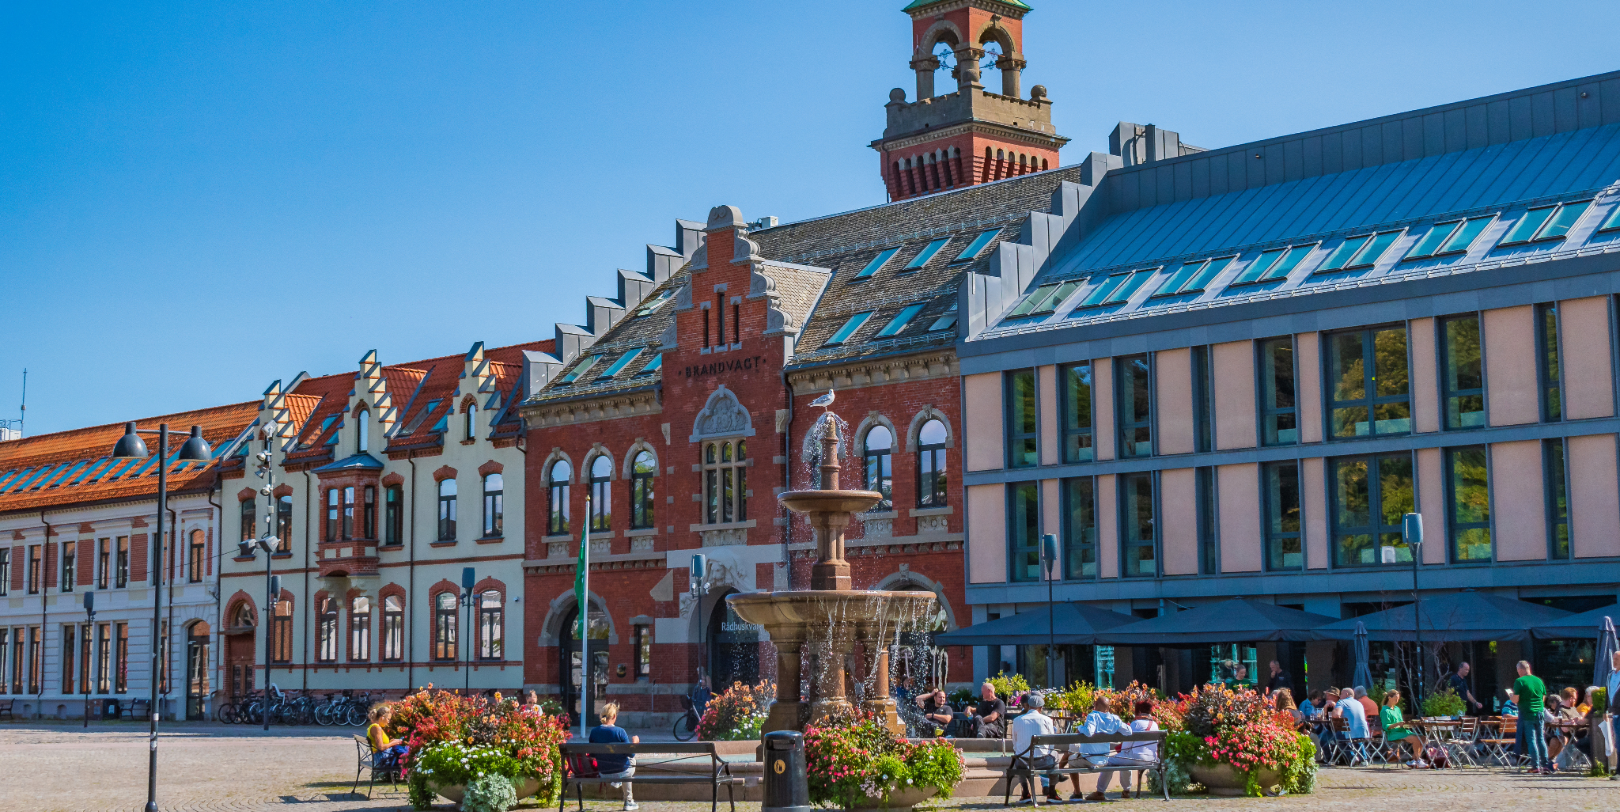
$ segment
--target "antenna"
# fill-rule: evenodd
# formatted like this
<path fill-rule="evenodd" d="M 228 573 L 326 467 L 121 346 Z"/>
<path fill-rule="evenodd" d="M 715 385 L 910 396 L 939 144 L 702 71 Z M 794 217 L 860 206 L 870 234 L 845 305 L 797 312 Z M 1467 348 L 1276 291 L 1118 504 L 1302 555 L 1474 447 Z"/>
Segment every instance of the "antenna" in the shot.
<path fill-rule="evenodd" d="M 0 441 L 22 439 L 26 413 L 26 391 L 27 371 L 26 367 L 23 371 L 22 392 L 22 401 L 20 407 L 19 418 L 14 420 L 0 419 Z"/>

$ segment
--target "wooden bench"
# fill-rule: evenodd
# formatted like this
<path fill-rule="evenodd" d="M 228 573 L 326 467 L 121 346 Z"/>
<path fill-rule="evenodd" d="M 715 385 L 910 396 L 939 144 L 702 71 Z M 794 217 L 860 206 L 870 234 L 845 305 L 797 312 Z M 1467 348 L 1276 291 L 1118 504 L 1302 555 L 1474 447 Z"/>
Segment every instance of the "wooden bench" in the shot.
<path fill-rule="evenodd" d="M 1034 785 L 1038 776 L 1052 776 L 1054 781 L 1062 776 L 1105 772 L 1144 772 L 1152 769 L 1156 774 L 1165 801 L 1169 800 L 1165 763 L 1161 760 L 1166 731 L 1153 731 L 1097 735 L 1074 734 L 1032 735 L 1030 745 L 1023 751 L 1014 753 L 1004 773 L 1004 805 L 1011 804 L 1011 791 L 1015 781 L 1029 790 L 1034 804 L 1039 805 L 1043 794 Z M 1042 769 L 1034 768 L 1032 762 L 1035 751 L 1049 746 L 1060 764 L 1062 755 L 1072 745 L 1097 744 L 1121 745 L 1135 742 L 1153 742 L 1158 757 L 1136 761 L 1129 765 L 1106 765 L 1106 757 L 1100 755 L 1088 757 L 1072 753 L 1067 765 Z M 1105 760 L 1104 764 L 1092 765 L 1090 758 Z"/>
<path fill-rule="evenodd" d="M 723 785 L 727 788 L 731 812 L 735 812 L 734 787 L 744 783 L 744 778 L 732 776 L 729 764 L 721 759 L 713 742 L 659 742 L 638 744 L 607 744 L 565 743 L 561 745 L 564 764 L 562 790 L 559 796 L 559 812 L 565 804 L 569 786 L 575 789 L 579 808 L 583 811 L 583 785 L 625 782 L 633 784 L 708 784 L 712 786 L 711 812 L 717 811 L 719 787 Z M 602 777 L 594 768 L 589 758 L 603 755 L 634 756 L 634 775 L 629 778 Z"/>
<path fill-rule="evenodd" d="M 0 701 L 0 716 L 15 720 L 13 715 L 14 699 L 5 699 Z"/>

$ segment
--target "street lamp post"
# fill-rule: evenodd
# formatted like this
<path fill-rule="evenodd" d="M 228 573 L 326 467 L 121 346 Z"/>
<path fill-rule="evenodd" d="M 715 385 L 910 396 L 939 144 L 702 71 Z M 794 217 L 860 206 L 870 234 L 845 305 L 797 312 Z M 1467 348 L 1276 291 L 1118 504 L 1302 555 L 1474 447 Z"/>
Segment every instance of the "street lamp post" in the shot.
<path fill-rule="evenodd" d="M 464 636 L 466 654 L 463 666 L 464 678 L 464 695 L 470 696 L 470 669 L 475 656 L 477 629 L 475 623 L 475 592 L 476 576 L 474 567 L 464 567 L 462 573 L 461 603 L 467 608 L 467 632 Z"/>
<path fill-rule="evenodd" d="M 1412 707 L 1414 712 L 1421 716 L 1422 698 L 1424 652 L 1421 640 L 1421 610 L 1418 583 L 1418 578 L 1421 550 L 1423 543 L 1423 529 L 1420 513 L 1408 513 L 1403 515 L 1402 526 L 1402 534 L 1407 544 L 1412 562 L 1412 587 L 1414 616 L 1415 678 L 1411 686 L 1413 695 Z"/>
<path fill-rule="evenodd" d="M 83 606 L 87 614 L 87 627 L 85 631 L 86 635 L 90 634 L 94 627 L 95 610 L 94 605 L 94 592 L 86 591 L 83 597 Z M 90 694 L 90 686 L 81 682 L 81 689 L 85 696 L 84 718 L 82 727 L 87 729 L 90 712 L 91 699 Z M 88 662 L 80 668 L 82 673 L 88 676 L 91 672 Z"/>
<path fill-rule="evenodd" d="M 158 705 L 158 687 L 162 652 L 160 642 L 162 618 L 162 557 L 167 509 L 167 484 L 169 427 L 163 422 L 156 431 L 139 429 L 134 422 L 127 422 L 124 435 L 117 442 L 111 456 L 115 458 L 146 458 L 148 452 L 140 433 L 157 434 L 159 439 L 157 511 L 155 543 L 151 545 L 151 563 L 153 582 L 153 625 L 151 631 L 151 670 L 149 674 L 149 762 L 147 812 L 158 812 L 156 799 L 157 751 L 159 710 Z M 200 427 L 194 425 L 176 457 L 176 461 L 205 462 L 212 459 L 211 449 L 203 438 Z"/>
<path fill-rule="evenodd" d="M 273 574 L 273 555 L 279 548 L 281 540 L 277 536 L 277 520 L 274 471 L 272 463 L 273 445 L 280 429 L 278 423 L 270 422 L 263 427 L 264 448 L 256 457 L 258 464 L 255 474 L 266 481 L 259 492 L 267 497 L 266 530 L 258 539 L 239 541 L 239 554 L 244 557 L 252 557 L 257 549 L 265 553 L 266 575 L 266 602 L 261 614 L 265 645 L 264 666 L 265 702 L 263 715 L 263 729 L 268 732 L 271 713 L 269 705 L 273 655 L 274 611 L 279 599 L 280 588 L 279 577 Z"/>
<path fill-rule="evenodd" d="M 1056 689 L 1055 656 L 1055 612 L 1054 595 L 1056 571 L 1054 566 L 1057 560 L 1057 540 L 1055 534 L 1043 534 L 1041 550 L 1044 571 L 1049 589 L 1049 645 L 1046 653 L 1047 667 L 1047 689 Z"/>
<path fill-rule="evenodd" d="M 705 581 L 706 573 L 706 556 L 702 554 L 693 554 L 689 570 L 689 587 L 694 597 L 694 614 L 697 620 L 699 653 L 698 681 L 701 686 L 706 670 L 706 654 L 703 636 L 705 625 L 703 615 L 703 599 L 707 592 Z"/>

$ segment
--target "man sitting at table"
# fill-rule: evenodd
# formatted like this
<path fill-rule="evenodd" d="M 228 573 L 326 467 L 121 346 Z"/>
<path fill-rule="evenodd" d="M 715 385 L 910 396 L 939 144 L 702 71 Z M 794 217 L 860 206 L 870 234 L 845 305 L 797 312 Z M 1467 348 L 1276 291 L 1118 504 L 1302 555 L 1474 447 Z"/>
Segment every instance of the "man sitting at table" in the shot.
<path fill-rule="evenodd" d="M 1355 690 L 1348 688 L 1341 689 L 1339 700 L 1335 706 L 1335 717 L 1344 719 L 1346 724 L 1345 738 L 1351 741 L 1351 761 L 1352 767 L 1358 759 L 1365 762 L 1370 761 L 1364 745 L 1356 742 L 1363 742 L 1369 738 L 1368 723 L 1364 706 L 1355 699 Z"/>

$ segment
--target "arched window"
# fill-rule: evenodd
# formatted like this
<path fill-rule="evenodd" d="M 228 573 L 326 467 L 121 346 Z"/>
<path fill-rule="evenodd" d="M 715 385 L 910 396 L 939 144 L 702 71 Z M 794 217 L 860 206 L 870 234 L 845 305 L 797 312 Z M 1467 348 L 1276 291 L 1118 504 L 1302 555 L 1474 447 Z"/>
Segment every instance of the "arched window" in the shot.
<path fill-rule="evenodd" d="M 947 505 L 947 480 L 946 451 L 947 433 L 944 425 L 939 419 L 930 419 L 920 428 L 918 436 L 918 507 L 943 507 Z"/>
<path fill-rule="evenodd" d="M 395 485 L 385 487 L 384 496 L 384 534 L 383 543 L 387 545 L 400 545 L 403 541 L 403 490 L 401 486 Z"/>
<path fill-rule="evenodd" d="M 458 601 L 455 592 L 440 592 L 435 598 L 434 611 L 434 632 L 432 656 L 435 660 L 447 661 L 457 659 L 457 622 L 458 616 L 457 607 Z"/>
<path fill-rule="evenodd" d="M 236 628 L 247 628 L 255 625 L 255 620 L 253 612 L 249 604 L 245 601 L 237 604 L 234 612 L 232 616 L 230 625 Z"/>
<path fill-rule="evenodd" d="M 705 522 L 710 524 L 746 521 L 746 441 L 738 440 L 706 443 L 703 457 Z"/>
<path fill-rule="evenodd" d="M 863 453 L 866 489 L 881 493 L 883 498 L 872 510 L 889 510 L 893 509 L 892 498 L 892 434 L 885 426 L 877 425 L 869 429 L 865 436 Z"/>
<path fill-rule="evenodd" d="M 291 495 L 283 495 L 278 498 L 276 504 L 276 514 L 277 520 L 276 535 L 279 541 L 278 552 L 290 552 L 291 545 L 293 501 Z"/>
<path fill-rule="evenodd" d="M 367 453 L 369 446 L 369 436 L 370 424 L 369 411 L 361 410 L 357 415 L 356 424 L 356 453 Z"/>
<path fill-rule="evenodd" d="M 245 541 L 253 541 L 257 538 L 256 527 L 255 501 L 252 497 L 239 501 L 239 513 L 241 529 L 240 540 Z"/>
<path fill-rule="evenodd" d="M 189 583 L 197 583 L 202 581 L 205 573 L 206 561 L 205 536 L 202 530 L 193 530 L 189 536 L 188 559 L 187 566 Z M 64 588 L 71 589 L 71 584 L 68 578 L 64 578 Z M 69 551 L 71 555 L 71 548 L 67 548 Z"/>
<path fill-rule="evenodd" d="M 565 460 L 558 460 L 552 464 L 547 476 L 548 508 L 547 534 L 552 535 L 569 534 L 569 481 L 571 477 L 571 467 Z"/>
<path fill-rule="evenodd" d="M 654 479 L 658 464 L 650 451 L 641 451 L 635 457 L 632 469 L 631 482 L 631 528 L 636 529 L 645 529 L 655 527 L 655 494 Z"/>
<path fill-rule="evenodd" d="M 438 541 L 454 541 L 456 537 L 457 491 L 456 480 L 452 477 L 440 481 L 438 491 Z"/>
<path fill-rule="evenodd" d="M 270 636 L 272 651 L 272 662 L 277 663 L 290 663 L 292 659 L 292 626 L 293 604 L 291 600 L 281 599 L 274 606 Z"/>
<path fill-rule="evenodd" d="M 381 660 L 390 662 L 403 660 L 404 654 L 403 625 L 403 600 L 397 596 L 388 596 L 383 599 L 383 607 L 381 631 Z"/>
<path fill-rule="evenodd" d="M 604 454 L 596 457 L 591 463 L 590 476 L 590 530 L 595 531 L 607 531 L 611 529 L 611 501 L 612 461 Z"/>
<path fill-rule="evenodd" d="M 478 624 L 478 658 L 482 660 L 500 660 L 504 658 L 504 602 L 501 593 L 495 590 L 488 590 L 479 595 Z"/>
<path fill-rule="evenodd" d="M 476 405 L 469 404 L 464 414 L 464 440 L 471 441 L 476 439 L 476 419 L 477 409 Z"/>
<path fill-rule="evenodd" d="M 503 535 L 503 476 L 499 473 L 491 473 L 483 478 L 483 536 L 487 538 L 499 537 Z"/>
<path fill-rule="evenodd" d="M 318 609 L 317 642 L 317 662 L 336 662 L 338 658 L 339 635 L 338 626 L 338 614 L 336 602 L 329 597 L 321 599 Z"/>
<path fill-rule="evenodd" d="M 371 600 L 364 596 L 357 596 L 352 600 L 350 608 L 349 639 L 349 650 L 348 657 L 351 662 L 368 662 L 370 657 Z"/>

